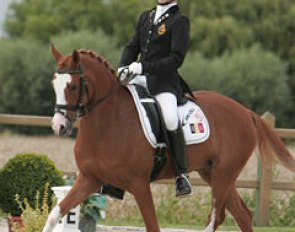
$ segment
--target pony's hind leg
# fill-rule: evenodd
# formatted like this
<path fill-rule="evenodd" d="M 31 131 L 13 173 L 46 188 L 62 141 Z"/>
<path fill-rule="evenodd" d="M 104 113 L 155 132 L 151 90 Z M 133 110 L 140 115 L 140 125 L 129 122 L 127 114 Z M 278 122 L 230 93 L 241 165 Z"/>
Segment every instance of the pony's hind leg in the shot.
<path fill-rule="evenodd" d="M 234 185 L 232 178 L 234 177 L 230 178 L 224 173 L 226 172 L 217 172 L 217 168 L 213 169 L 212 167 L 201 170 L 198 170 L 198 172 L 203 179 L 209 184 L 212 190 L 212 203 L 211 212 L 210 212 L 208 221 L 207 226 L 204 232 L 212 232 L 216 231 L 217 227 L 224 221 L 225 217 L 225 201 L 227 197 L 227 195 L 231 187 L 229 186 Z"/>
<path fill-rule="evenodd" d="M 132 185 L 134 186 L 131 191 L 131 192 L 134 196 L 143 218 L 145 223 L 146 229 L 147 232 L 160 232 L 159 226 L 158 223 L 156 216 L 154 204 L 151 191 L 149 182 L 148 181 L 143 183 L 143 182 Z"/>
<path fill-rule="evenodd" d="M 241 230 L 241 231 L 246 232 L 253 232 L 252 219 L 252 213 L 248 208 L 241 198 L 235 187 L 234 187 L 230 189 L 230 190 L 226 200 L 226 207 L 231 214 L 232 214 Z"/>
<path fill-rule="evenodd" d="M 59 220 L 73 208 L 82 202 L 91 194 L 95 192 L 100 187 L 98 183 L 89 179 L 88 179 L 81 175 L 79 175 L 76 180 L 73 187 L 72 188 L 66 196 L 60 203 L 60 204 L 54 207 L 54 208 L 49 215 L 45 226 L 43 230 L 43 232 L 52 232 Z"/>
<path fill-rule="evenodd" d="M 212 232 L 216 231 L 217 227 L 224 221 L 225 217 L 225 199 L 228 192 L 226 186 L 224 187 L 217 187 L 219 188 L 212 187 L 212 206 L 211 211 L 209 216 L 209 220 L 206 229 L 203 231 L 206 232 Z"/>

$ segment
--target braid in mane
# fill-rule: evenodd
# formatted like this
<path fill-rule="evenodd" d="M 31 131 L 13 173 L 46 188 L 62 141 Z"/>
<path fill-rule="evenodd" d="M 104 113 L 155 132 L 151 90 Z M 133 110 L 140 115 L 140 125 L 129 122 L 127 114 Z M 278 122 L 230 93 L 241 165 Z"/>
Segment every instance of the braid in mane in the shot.
<path fill-rule="evenodd" d="M 91 50 L 83 49 L 79 49 L 78 52 L 82 54 L 86 54 L 93 58 L 95 58 L 99 63 L 104 65 L 105 67 L 109 69 L 111 73 L 115 76 L 117 76 L 117 72 L 113 69 L 110 63 L 101 56 L 99 55 L 95 52 Z"/>

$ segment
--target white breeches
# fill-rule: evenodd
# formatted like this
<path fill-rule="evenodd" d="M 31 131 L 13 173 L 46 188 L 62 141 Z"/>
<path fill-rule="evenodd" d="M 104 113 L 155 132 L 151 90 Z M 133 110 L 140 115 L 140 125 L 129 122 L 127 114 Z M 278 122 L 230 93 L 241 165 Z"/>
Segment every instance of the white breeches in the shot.
<path fill-rule="evenodd" d="M 167 130 L 172 131 L 176 130 L 178 126 L 177 104 L 177 99 L 175 95 L 171 93 L 167 92 L 166 92 L 156 95 L 155 97 L 159 104 L 161 109 L 164 122 Z M 147 88 L 146 76 L 142 75 L 136 75 L 136 77 L 129 83 L 132 84 L 137 84 L 143 86 Z"/>
<path fill-rule="evenodd" d="M 161 93 L 155 96 L 160 106 L 162 113 L 162 114 L 166 127 L 167 130 L 172 131 L 176 130 L 178 126 L 177 104 L 177 99 L 175 95 L 171 93 L 165 92 L 166 93 Z"/>

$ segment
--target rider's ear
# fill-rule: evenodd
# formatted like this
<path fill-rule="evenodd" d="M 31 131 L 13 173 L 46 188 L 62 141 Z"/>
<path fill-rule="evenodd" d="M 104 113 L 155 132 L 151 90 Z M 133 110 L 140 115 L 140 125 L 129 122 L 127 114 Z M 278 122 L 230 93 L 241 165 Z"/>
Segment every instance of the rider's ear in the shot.
<path fill-rule="evenodd" d="M 72 54 L 73 63 L 75 64 L 79 64 L 80 58 L 79 59 L 79 54 L 75 49 Z"/>
<path fill-rule="evenodd" d="M 51 43 L 51 51 L 53 56 L 55 57 L 55 58 L 57 62 L 61 56 L 61 55 L 55 47 L 53 43 Z"/>

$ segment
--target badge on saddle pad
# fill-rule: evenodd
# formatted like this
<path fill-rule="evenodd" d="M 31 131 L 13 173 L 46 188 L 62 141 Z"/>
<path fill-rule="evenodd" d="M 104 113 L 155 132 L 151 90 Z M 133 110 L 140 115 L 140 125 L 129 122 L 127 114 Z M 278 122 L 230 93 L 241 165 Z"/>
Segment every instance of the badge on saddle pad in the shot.
<path fill-rule="evenodd" d="M 178 116 L 180 120 L 184 134 L 185 140 L 187 145 L 196 144 L 204 142 L 209 138 L 210 132 L 208 121 L 200 107 L 193 102 L 189 101 L 184 105 L 178 107 Z M 139 115 L 140 120 L 145 136 L 153 148 L 162 147 L 164 144 L 159 144 L 155 135 L 152 130 L 152 126 L 148 117 L 146 110 L 140 102 L 154 102 L 154 100 L 150 98 L 139 98 L 136 88 L 132 85 L 126 85 L 131 94 L 134 100 L 135 105 Z"/>
<path fill-rule="evenodd" d="M 206 117 L 200 107 L 195 104 L 194 102 L 190 101 L 188 101 L 185 105 L 181 106 L 178 107 L 178 115 L 183 129 L 186 142 L 186 144 L 194 144 L 201 143 L 205 141 L 209 138 L 210 131 L 208 122 Z"/>

